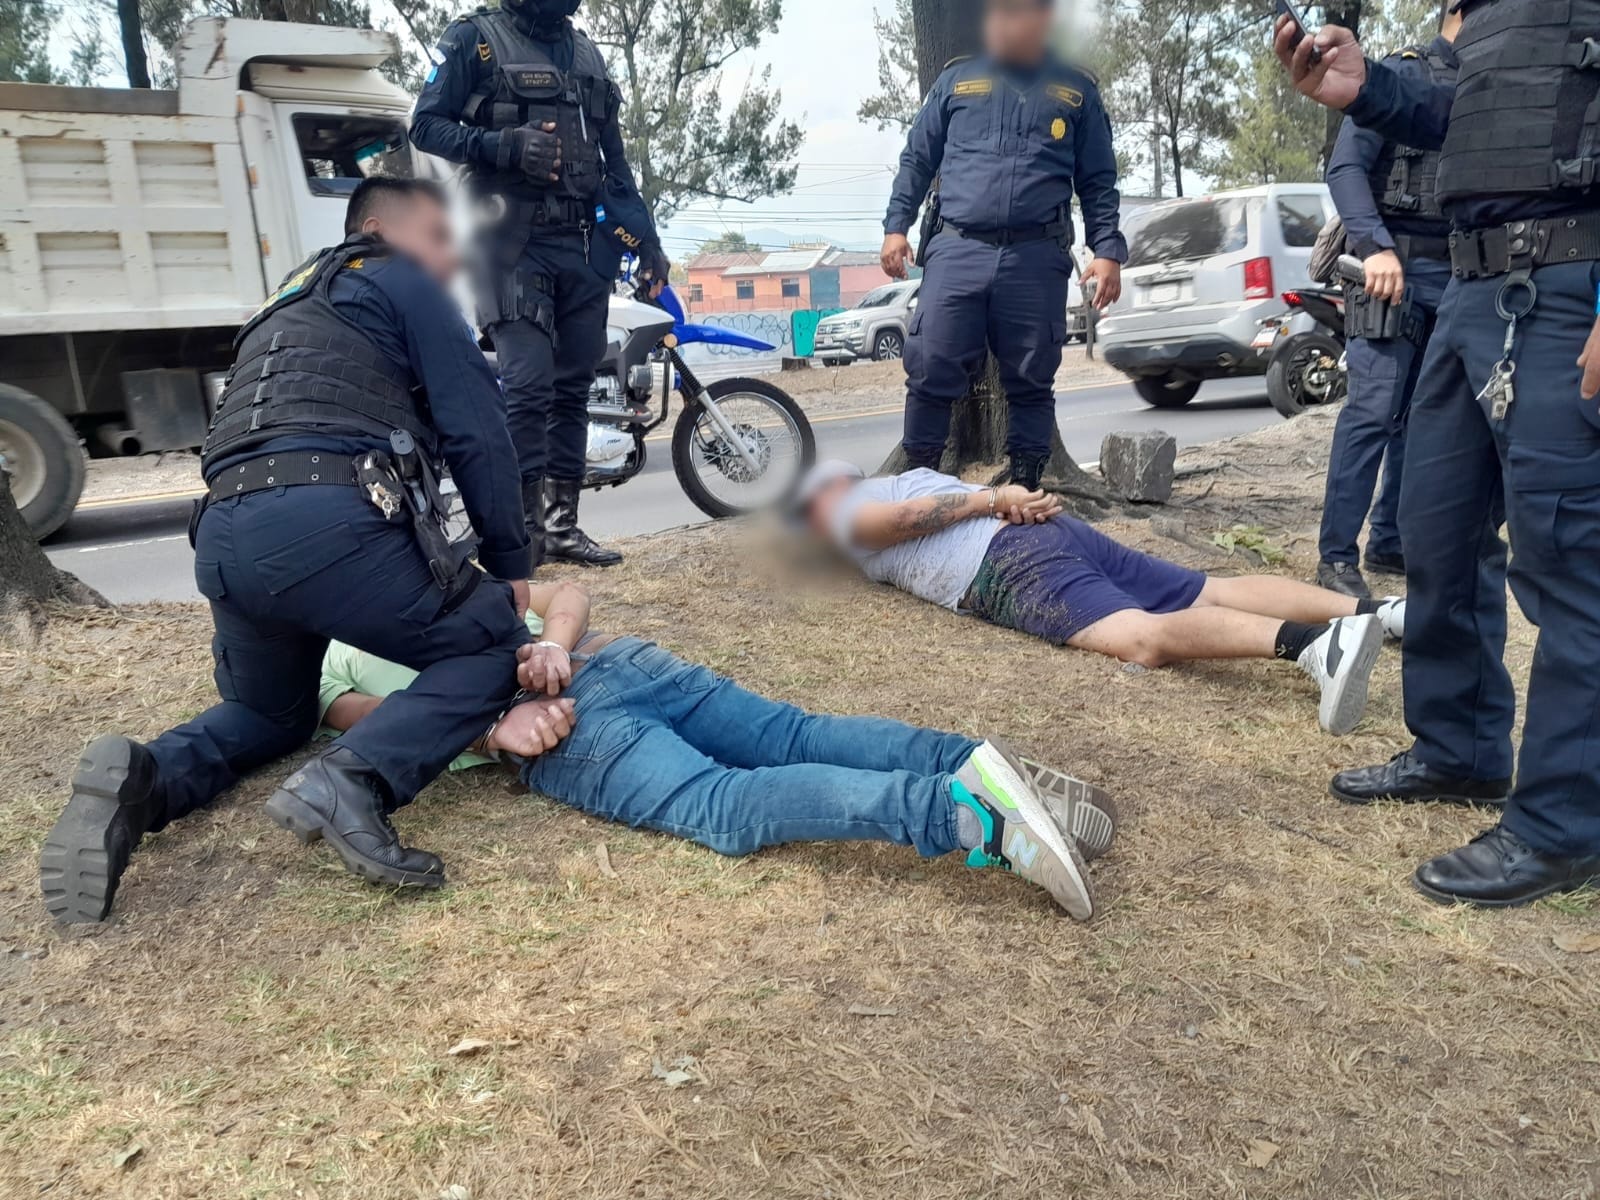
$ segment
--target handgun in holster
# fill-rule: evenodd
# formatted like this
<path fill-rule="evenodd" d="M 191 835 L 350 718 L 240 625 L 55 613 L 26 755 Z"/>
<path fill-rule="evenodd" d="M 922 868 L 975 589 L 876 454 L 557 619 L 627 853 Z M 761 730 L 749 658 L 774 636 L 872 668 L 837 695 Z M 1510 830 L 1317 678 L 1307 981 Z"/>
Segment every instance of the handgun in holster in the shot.
<path fill-rule="evenodd" d="M 1401 300 L 1397 302 L 1375 299 L 1362 287 L 1347 283 L 1346 324 L 1346 337 L 1376 341 L 1402 338 L 1421 346 L 1425 325 L 1420 308 L 1416 303 L 1411 288 L 1407 288 Z"/>
<path fill-rule="evenodd" d="M 919 259 L 925 259 L 932 241 L 944 227 L 941 210 L 939 179 L 935 178 L 929 192 L 919 230 Z"/>
<path fill-rule="evenodd" d="M 465 600 L 481 579 L 482 574 L 470 561 L 474 546 L 470 543 L 453 545 L 443 528 L 446 510 L 431 464 L 419 451 L 411 434 L 403 430 L 395 430 L 390 434 L 391 458 L 419 546 L 435 581 L 445 594 L 445 608 L 449 610 Z"/>

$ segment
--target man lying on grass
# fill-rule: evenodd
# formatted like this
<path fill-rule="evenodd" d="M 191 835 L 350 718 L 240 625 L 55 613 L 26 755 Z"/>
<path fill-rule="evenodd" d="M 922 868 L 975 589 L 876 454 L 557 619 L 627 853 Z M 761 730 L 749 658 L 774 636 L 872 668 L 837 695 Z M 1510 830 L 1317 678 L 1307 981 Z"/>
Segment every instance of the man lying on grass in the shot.
<path fill-rule="evenodd" d="M 1045 888 L 1074 919 L 1088 920 L 1094 907 L 1085 863 L 1110 847 L 1116 814 L 1106 794 L 1042 765 L 1018 758 L 1003 746 L 871 717 L 818 716 L 757 696 L 648 642 L 588 632 L 589 597 L 574 584 L 533 586 L 528 621 L 538 643 L 524 648 L 518 682 L 535 697 L 514 705 L 452 769 L 506 759 L 529 788 L 597 816 L 682 837 L 732 856 L 791 842 L 879 840 L 911 845 L 926 857 L 962 852 L 969 866 L 1003 868 Z M 408 687 L 415 673 L 335 643 L 325 660 L 322 698 L 326 726 L 344 731 L 372 712 L 386 695 Z"/>
<path fill-rule="evenodd" d="M 956 611 L 969 612 L 1001 626 L 1153 668 L 1197 659 L 1275 658 L 1297 663 L 1321 687 L 1320 724 L 1336 736 L 1353 732 L 1365 711 L 1370 675 L 1385 636 L 1399 639 L 1403 634 L 1404 600 L 1362 601 L 1274 575 L 1216 579 L 1125 547 L 1065 514 L 1055 497 L 1017 487 L 981 488 L 925 468 L 871 480 L 850 463 L 821 462 L 806 476 L 797 498 L 797 511 L 816 535 L 842 549 L 871 578 Z"/>

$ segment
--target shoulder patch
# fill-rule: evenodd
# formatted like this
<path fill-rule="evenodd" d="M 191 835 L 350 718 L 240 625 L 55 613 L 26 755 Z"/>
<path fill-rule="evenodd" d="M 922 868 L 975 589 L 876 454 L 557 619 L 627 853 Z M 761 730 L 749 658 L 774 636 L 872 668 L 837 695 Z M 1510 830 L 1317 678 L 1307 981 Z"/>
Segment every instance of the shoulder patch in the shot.
<path fill-rule="evenodd" d="M 491 61 L 492 53 L 490 45 L 485 42 L 478 42 L 476 45 L 477 53 L 480 61 L 485 62 Z"/>
<path fill-rule="evenodd" d="M 1415 50 L 1408 49 L 1400 52 L 1401 59 L 1417 59 L 1422 56 Z"/>
<path fill-rule="evenodd" d="M 1046 89 L 1048 96 L 1075 108 L 1082 106 L 1084 97 L 1082 92 L 1064 85 L 1056 84 L 1049 84 Z"/>
<path fill-rule="evenodd" d="M 957 82 L 953 89 L 953 96 L 987 96 L 991 94 L 993 89 L 993 80 L 986 79 L 970 79 Z"/>
<path fill-rule="evenodd" d="M 358 271 L 363 269 L 365 265 L 365 258 L 359 256 L 349 260 L 345 265 L 348 270 Z"/>

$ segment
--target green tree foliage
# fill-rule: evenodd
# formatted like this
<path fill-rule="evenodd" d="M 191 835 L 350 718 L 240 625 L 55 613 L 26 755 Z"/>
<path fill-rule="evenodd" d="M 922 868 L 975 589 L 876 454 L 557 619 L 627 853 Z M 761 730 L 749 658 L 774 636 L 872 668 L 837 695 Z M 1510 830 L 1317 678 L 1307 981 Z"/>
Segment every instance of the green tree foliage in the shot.
<path fill-rule="evenodd" d="M 61 13 L 55 6 L 33 0 L 0 0 L 0 82 L 58 83 L 66 82 L 51 65 L 48 53 L 52 38 L 52 31 Z"/>
<path fill-rule="evenodd" d="M 909 130 L 920 108 L 921 98 L 918 79 L 912 0 L 894 0 L 894 11 L 888 16 L 874 9 L 874 26 L 879 44 L 878 73 L 878 91 L 860 103 L 857 114 L 861 122 L 874 124 L 880 130 Z"/>
<path fill-rule="evenodd" d="M 731 104 L 724 99 L 725 74 L 734 59 L 776 30 L 782 14 L 782 0 L 590 0 L 583 12 L 583 25 L 607 53 L 626 99 L 622 115 L 625 142 L 644 197 L 658 220 L 665 220 L 692 197 L 750 200 L 788 192 L 797 175 L 791 162 L 804 139 L 798 124 L 780 118 L 781 92 L 770 86 L 770 70 L 752 74 Z"/>
<path fill-rule="evenodd" d="M 701 244 L 697 252 L 701 254 L 715 253 L 758 252 L 761 248 L 746 237 L 741 231 L 729 231 L 707 240 Z"/>
<path fill-rule="evenodd" d="M 1321 178 L 1324 110 L 1295 91 L 1277 60 L 1263 41 L 1243 68 L 1233 128 L 1219 153 L 1203 164 L 1218 188 L 1241 187 L 1277 182 L 1315 181 Z"/>
<path fill-rule="evenodd" d="M 1130 162 L 1150 165 L 1153 193 L 1183 196 L 1189 171 L 1198 166 L 1210 146 L 1233 133 L 1232 109 L 1225 82 L 1236 67 L 1238 17 L 1228 0 L 1120 0 L 1105 10 L 1102 89 Z"/>

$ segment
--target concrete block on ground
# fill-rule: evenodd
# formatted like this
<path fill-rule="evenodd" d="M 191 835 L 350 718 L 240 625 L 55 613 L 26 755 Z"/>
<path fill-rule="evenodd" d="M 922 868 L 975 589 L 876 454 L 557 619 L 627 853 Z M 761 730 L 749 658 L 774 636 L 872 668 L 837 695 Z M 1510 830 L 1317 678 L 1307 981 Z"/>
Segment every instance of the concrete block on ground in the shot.
<path fill-rule="evenodd" d="M 1174 437 L 1162 431 L 1123 431 L 1110 433 L 1101 444 L 1100 470 L 1111 491 L 1124 499 L 1137 502 L 1164 503 L 1170 500 L 1174 486 L 1177 445 Z"/>

